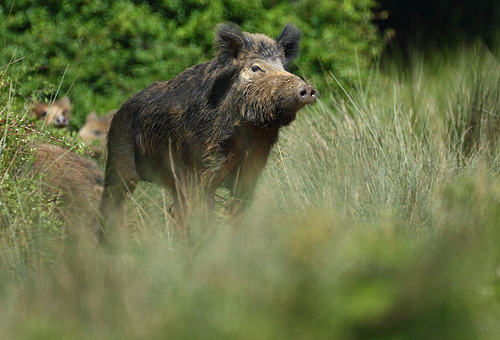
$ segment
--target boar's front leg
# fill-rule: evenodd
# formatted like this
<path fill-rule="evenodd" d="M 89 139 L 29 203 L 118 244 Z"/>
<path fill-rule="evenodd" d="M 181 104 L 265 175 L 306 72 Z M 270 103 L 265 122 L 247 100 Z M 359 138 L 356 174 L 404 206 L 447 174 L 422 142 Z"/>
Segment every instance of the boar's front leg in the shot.
<path fill-rule="evenodd" d="M 169 189 L 173 199 L 173 202 L 171 206 L 170 213 L 174 223 L 174 228 L 176 233 L 181 240 L 190 241 L 190 226 L 198 224 L 207 225 L 211 225 L 214 220 L 214 215 L 215 189 L 210 181 L 211 177 L 204 174 L 200 175 L 191 173 L 188 171 L 182 171 L 173 176 L 173 181 L 167 181 L 163 184 Z"/>
<path fill-rule="evenodd" d="M 256 186 L 256 182 L 257 176 L 253 180 L 249 178 L 242 179 L 239 175 L 233 183 L 231 191 L 231 198 L 229 204 L 229 212 L 233 223 L 238 223 L 241 219 L 242 215 L 245 210 L 249 205 L 252 197 L 254 193 Z"/>
<path fill-rule="evenodd" d="M 278 128 L 268 128 L 270 129 L 259 128 L 252 125 L 243 125 L 239 131 L 242 137 L 236 144 L 236 154 L 239 159 L 237 162 L 238 165 L 229 176 L 229 186 L 232 198 L 229 205 L 229 210 L 234 224 L 238 224 L 241 220 L 244 210 L 248 207 L 256 189 L 258 179 L 267 161 L 272 146 L 277 142 L 278 134 Z"/>
<path fill-rule="evenodd" d="M 229 205 L 229 212 L 231 216 L 232 223 L 236 225 L 240 222 L 244 212 L 250 204 L 256 188 L 258 179 L 267 159 L 267 152 L 265 157 L 256 157 L 246 164 L 238 168 L 231 178 L 230 186 L 231 198 Z"/>

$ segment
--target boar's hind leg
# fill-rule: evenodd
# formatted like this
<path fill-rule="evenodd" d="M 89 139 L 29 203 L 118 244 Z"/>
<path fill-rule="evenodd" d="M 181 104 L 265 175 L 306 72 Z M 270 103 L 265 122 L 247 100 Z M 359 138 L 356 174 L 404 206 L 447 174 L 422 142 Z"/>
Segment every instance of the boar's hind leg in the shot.
<path fill-rule="evenodd" d="M 105 237 L 111 227 L 112 231 L 124 223 L 124 205 L 126 196 L 132 194 L 136 187 L 136 183 L 140 180 L 133 165 L 132 152 L 126 152 L 122 149 L 120 153 L 109 152 L 105 174 L 104 187 L 101 204 L 101 215 L 99 235 L 101 239 Z M 114 149 L 108 148 L 110 152 Z"/>

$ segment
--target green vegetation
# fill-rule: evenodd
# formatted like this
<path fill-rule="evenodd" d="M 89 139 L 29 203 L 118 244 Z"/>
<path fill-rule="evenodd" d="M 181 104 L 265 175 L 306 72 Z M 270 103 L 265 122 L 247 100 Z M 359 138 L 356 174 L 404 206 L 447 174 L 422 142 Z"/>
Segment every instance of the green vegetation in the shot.
<path fill-rule="evenodd" d="M 497 339 L 500 333 L 500 134 L 500 52 L 479 44 L 451 52 L 441 51 L 425 62 L 416 54 L 404 68 L 388 63 L 382 72 L 374 67 L 370 77 L 346 81 L 327 68 L 321 76 L 333 87 L 323 89 L 320 101 L 300 112 L 295 122 L 284 131 L 261 178 L 254 202 L 240 228 L 230 230 L 225 220 L 223 191 L 217 208 L 221 219 L 213 231 L 197 226 L 195 246 L 180 244 L 172 234 L 173 224 L 168 217 L 169 195 L 154 185 L 141 184 L 128 206 L 128 225 L 104 248 L 87 241 L 83 229 L 81 235 L 64 235 L 51 202 L 44 199 L 34 178 L 16 177 L 16 168 L 31 160 L 30 140 L 42 140 L 79 148 L 78 142 L 68 133 L 32 126 L 41 133 L 26 131 L 26 96 L 35 92 L 50 93 L 70 79 L 55 72 L 47 83 L 38 83 L 44 71 L 29 78 L 28 57 L 0 70 L 0 339 L 137 339 L 277 339 Z M 69 96 L 78 88 L 86 89 L 80 77 L 72 76 Z M 113 93 L 110 102 L 126 99 L 129 90 Z M 146 75 L 131 86 L 136 91 Z M 302 70 L 304 60 L 299 58 L 298 65 Z M 102 101 L 102 112 L 108 108 Z"/>
<path fill-rule="evenodd" d="M 0 6 L 0 66 L 22 57 L 23 77 L 30 79 L 29 85 L 23 86 L 24 95 L 44 100 L 58 89 L 60 95 L 69 95 L 74 105 L 77 125 L 82 124 L 87 113 L 97 110 L 102 113 L 118 108 L 125 99 L 155 81 L 168 80 L 186 68 L 213 58 L 213 32 L 217 23 L 231 21 L 240 25 L 244 30 L 277 37 L 286 23 L 291 22 L 303 30 L 302 54 L 298 74 L 316 78 L 314 83 L 323 82 L 325 73 L 332 72 L 345 81 L 352 81 L 367 75 L 366 71 L 372 60 L 380 51 L 381 46 L 374 27 L 370 24 L 372 0 L 341 1 L 256 1 L 234 0 L 140 1 L 37 1 L 14 0 Z"/>

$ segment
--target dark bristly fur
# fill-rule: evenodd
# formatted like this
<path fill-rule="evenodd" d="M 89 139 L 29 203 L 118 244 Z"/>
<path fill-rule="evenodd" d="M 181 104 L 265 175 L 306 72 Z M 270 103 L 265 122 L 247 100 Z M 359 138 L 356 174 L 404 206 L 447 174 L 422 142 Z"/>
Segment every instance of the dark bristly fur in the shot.
<path fill-rule="evenodd" d="M 213 60 L 189 68 L 170 81 L 155 83 L 132 97 L 122 106 L 113 119 L 108 136 L 108 155 L 101 211 L 102 215 L 101 227 L 115 223 L 126 194 L 133 192 L 137 181 L 149 181 L 162 185 L 169 189 L 174 199 L 173 212 L 182 233 L 187 234 L 184 218 L 187 214 L 188 200 L 200 195 L 211 205 L 216 188 L 225 184 L 231 191 L 232 199 L 230 209 L 235 213 L 251 199 L 258 177 L 266 162 L 270 149 L 277 141 L 279 128 L 292 122 L 301 107 L 315 100 L 316 94 L 314 87 L 284 69 L 298 54 L 301 32 L 288 23 L 276 41 L 262 34 L 252 34 L 244 32 L 234 23 L 218 25 L 215 40 L 217 52 Z"/>

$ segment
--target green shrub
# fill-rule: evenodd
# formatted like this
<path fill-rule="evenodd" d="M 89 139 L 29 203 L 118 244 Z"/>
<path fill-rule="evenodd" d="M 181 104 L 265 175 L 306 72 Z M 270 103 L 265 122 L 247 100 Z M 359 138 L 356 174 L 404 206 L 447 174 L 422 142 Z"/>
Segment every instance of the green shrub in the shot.
<path fill-rule="evenodd" d="M 49 96 L 59 88 L 63 94 L 68 76 L 45 83 L 37 81 L 49 76 L 49 69 L 39 68 L 36 74 L 23 60 L 0 70 L 0 311 L 0 339 L 47 338 L 117 338 L 276 339 L 497 339 L 500 332 L 500 249 L 500 191 L 497 120 L 500 84 L 494 61 L 484 50 L 461 50 L 459 55 L 441 53 L 436 63 L 411 65 L 411 72 L 376 73 L 357 90 L 334 91 L 300 112 L 294 124 L 283 130 L 259 182 L 255 198 L 239 228 L 230 229 L 219 206 L 220 222 L 212 229 L 198 232 L 201 236 L 195 246 L 187 247 L 170 237 L 171 221 L 165 191 L 141 183 L 128 204 L 129 225 L 102 247 L 61 236 L 51 203 L 44 200 L 34 180 L 13 177 L 15 160 L 22 164 L 31 161 L 30 140 L 41 140 L 76 145 L 70 135 L 34 124 L 38 133 L 26 131 L 26 96 Z M 235 3 L 167 1 L 142 5 L 133 3 L 80 5 L 79 10 L 112 6 L 126 9 L 123 13 L 146 11 L 176 17 L 177 32 L 188 50 L 211 48 L 211 23 L 206 16 L 231 11 L 232 19 L 252 31 L 251 23 L 242 23 L 245 17 L 259 19 L 261 4 L 278 20 L 289 21 L 270 9 L 299 5 L 295 2 L 230 5 Z M 199 24 L 206 23 L 206 30 L 191 47 L 189 40 L 198 25 L 188 26 L 195 12 Z M 81 96 L 106 107 L 105 94 L 89 90 Z M 465 152 L 464 138 L 475 122 L 479 122 L 472 137 L 474 147 Z M 123 84 L 138 84 L 146 78 L 125 78 Z M 348 5 L 348 0 L 324 6 Z M 142 29 L 138 22 L 126 29 Z M 202 6 L 215 7 L 208 15 Z M 79 86 L 75 81 L 70 94 Z"/>
<path fill-rule="evenodd" d="M 44 142 L 70 147 L 76 150 L 81 150 L 76 141 L 65 131 L 51 127 L 45 127 L 43 122 L 33 122 L 30 117 L 29 110 L 25 102 L 25 85 L 30 81 L 24 77 L 26 70 L 25 65 L 15 63 L 0 70 L 0 249 L 0 253 L 9 254 L 3 260 L 3 270 L 10 271 L 21 276 L 28 274 L 37 264 L 50 262 L 51 250 L 43 245 L 63 235 L 62 221 L 59 203 L 43 186 L 44 175 L 40 174 L 25 176 L 25 172 L 34 160 L 34 150 L 32 146 L 37 143 Z M 47 89 L 39 89 L 39 93 L 47 92 Z"/>
<path fill-rule="evenodd" d="M 49 84 L 60 95 L 69 95 L 74 103 L 77 122 L 82 124 L 87 113 L 94 110 L 106 112 L 121 105 L 126 98 L 153 82 L 169 79 L 187 67 L 211 58 L 213 54 L 213 33 L 215 25 L 220 22 L 231 21 L 241 25 L 243 29 L 276 37 L 287 22 L 292 22 L 303 30 L 302 55 L 298 63 L 298 74 L 312 79 L 326 91 L 324 74 L 333 73 L 346 85 L 359 82 L 366 74 L 374 57 L 378 55 L 380 45 L 374 27 L 370 24 L 372 0 L 327 1 L 243 1 L 239 0 L 143 1 L 35 1 L 16 0 L 0 4 L 0 35 L 1 39 L 0 66 L 6 65 L 10 59 L 24 58 L 21 62 L 27 66 L 26 78 L 33 80 L 26 84 L 25 95 L 32 95 Z"/>

